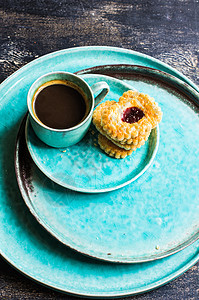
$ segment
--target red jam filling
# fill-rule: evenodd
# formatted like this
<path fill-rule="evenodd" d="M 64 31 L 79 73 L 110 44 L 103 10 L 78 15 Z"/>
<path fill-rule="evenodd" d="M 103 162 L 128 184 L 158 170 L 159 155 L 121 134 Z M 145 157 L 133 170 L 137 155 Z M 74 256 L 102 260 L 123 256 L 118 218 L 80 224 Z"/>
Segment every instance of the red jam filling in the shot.
<path fill-rule="evenodd" d="M 131 108 L 127 108 L 123 113 L 123 115 L 121 119 L 124 122 L 129 123 L 131 124 L 137 122 L 144 117 L 144 113 L 140 108 L 136 107 L 129 107 Z"/>

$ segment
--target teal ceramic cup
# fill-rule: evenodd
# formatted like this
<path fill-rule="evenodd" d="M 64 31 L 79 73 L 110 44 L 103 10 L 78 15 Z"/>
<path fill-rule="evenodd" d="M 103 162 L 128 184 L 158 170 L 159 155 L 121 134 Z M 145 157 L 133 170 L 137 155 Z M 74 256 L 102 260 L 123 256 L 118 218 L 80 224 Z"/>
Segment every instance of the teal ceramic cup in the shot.
<path fill-rule="evenodd" d="M 29 90 L 27 98 L 27 102 L 29 113 L 30 121 L 33 129 L 38 138 L 45 143 L 50 146 L 58 148 L 66 147 L 71 146 L 79 142 L 85 135 L 89 129 L 92 118 L 93 110 L 96 105 L 101 101 L 102 101 L 109 91 L 109 85 L 105 82 L 98 82 L 90 87 L 83 79 L 78 76 L 71 73 L 65 72 L 53 72 L 45 75 L 37 79 L 32 85 Z M 36 97 L 35 95 L 39 93 L 46 86 L 48 86 L 48 82 L 57 81 L 64 81 L 66 85 L 67 85 L 75 89 L 82 94 L 87 103 L 87 111 L 82 121 L 75 126 L 70 128 L 64 129 L 57 129 L 51 128 L 42 123 L 37 116 L 34 108 L 34 104 Z M 100 93 L 95 97 L 93 96 L 97 93 Z"/>

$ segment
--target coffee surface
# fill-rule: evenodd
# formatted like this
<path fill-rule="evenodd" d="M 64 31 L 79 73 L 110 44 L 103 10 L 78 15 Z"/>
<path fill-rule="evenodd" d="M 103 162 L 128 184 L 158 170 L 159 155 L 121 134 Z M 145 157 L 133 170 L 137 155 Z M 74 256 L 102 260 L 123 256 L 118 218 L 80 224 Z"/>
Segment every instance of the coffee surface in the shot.
<path fill-rule="evenodd" d="M 34 107 L 35 113 L 38 118 L 42 123 L 51 128 L 56 129 L 65 129 L 73 127 L 80 123 L 85 116 L 86 112 L 86 102 L 83 96 L 75 89 L 65 84 L 53 84 L 43 88 L 38 94 L 35 99 L 34 103 Z"/>

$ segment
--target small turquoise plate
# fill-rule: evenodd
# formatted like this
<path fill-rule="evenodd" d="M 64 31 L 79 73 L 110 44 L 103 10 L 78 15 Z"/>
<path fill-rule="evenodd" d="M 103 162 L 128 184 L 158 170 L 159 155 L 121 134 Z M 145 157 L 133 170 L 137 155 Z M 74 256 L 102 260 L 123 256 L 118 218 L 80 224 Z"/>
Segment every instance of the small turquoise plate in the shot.
<path fill-rule="evenodd" d="M 132 182 L 142 175 L 150 166 L 157 152 L 159 141 L 159 132 L 158 127 L 153 129 L 148 140 L 145 145 L 138 149 L 129 156 L 124 159 L 117 159 L 110 157 L 104 152 L 100 148 L 97 141 L 98 134 L 93 125 L 82 141 L 75 145 L 64 149 L 51 148 L 38 139 L 34 132 L 28 119 L 26 127 L 26 139 L 28 148 L 33 160 L 39 168 L 45 175 L 58 184 L 72 190 L 89 193 L 98 193 L 111 191 L 122 187 Z M 100 81 L 104 81 L 108 83 L 110 90 L 104 101 L 114 99 L 118 101 L 120 96 L 126 91 L 134 87 L 117 79 L 111 77 L 100 75 L 89 74 L 87 75 L 81 75 L 86 82 L 90 85 Z"/>

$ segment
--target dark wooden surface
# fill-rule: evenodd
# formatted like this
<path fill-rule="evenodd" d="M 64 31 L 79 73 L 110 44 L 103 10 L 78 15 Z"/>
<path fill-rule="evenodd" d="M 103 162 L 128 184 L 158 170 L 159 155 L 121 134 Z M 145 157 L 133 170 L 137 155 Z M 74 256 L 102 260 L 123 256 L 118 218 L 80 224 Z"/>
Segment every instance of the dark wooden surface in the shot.
<path fill-rule="evenodd" d="M 107 0 L 67 0 L 25 0 L 0 0 L 0 81 L 2 81 L 15 71 L 27 63 L 40 56 L 53 51 L 76 46 L 99 45 L 105 45 L 114 46 L 136 50 L 156 57 L 176 68 L 199 85 L 199 21 L 199 0 L 150 0 L 115 0 L 111 1 Z M 21 275 L 0 258 L 0 299 L 67 299 L 76 298 L 52 291 L 35 283 Z M 179 278 L 164 286 L 149 293 L 129 298 L 139 300 L 144 299 L 199 299 L 199 264 L 197 264 Z"/>

